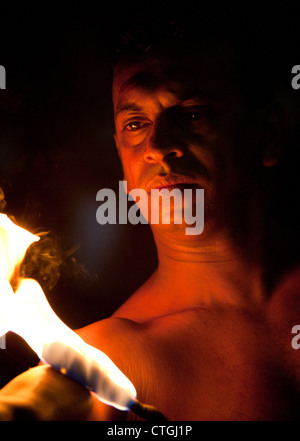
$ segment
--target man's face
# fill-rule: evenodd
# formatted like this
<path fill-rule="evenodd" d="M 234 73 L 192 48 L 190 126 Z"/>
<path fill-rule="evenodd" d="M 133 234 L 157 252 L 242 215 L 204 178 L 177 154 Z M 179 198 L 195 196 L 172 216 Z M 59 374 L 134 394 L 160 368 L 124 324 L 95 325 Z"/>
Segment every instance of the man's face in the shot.
<path fill-rule="evenodd" d="M 224 221 L 231 208 L 237 211 L 241 197 L 248 198 L 243 192 L 244 187 L 249 189 L 249 176 L 260 164 L 253 140 L 252 124 L 242 99 L 239 86 L 235 78 L 233 56 L 227 45 L 207 45 L 192 47 L 167 45 L 137 63 L 118 65 L 115 70 L 113 86 L 113 97 L 115 117 L 115 140 L 123 167 L 124 177 L 128 184 L 128 189 L 141 188 L 149 192 L 153 188 L 203 188 L 205 196 L 205 219 L 220 217 Z"/>

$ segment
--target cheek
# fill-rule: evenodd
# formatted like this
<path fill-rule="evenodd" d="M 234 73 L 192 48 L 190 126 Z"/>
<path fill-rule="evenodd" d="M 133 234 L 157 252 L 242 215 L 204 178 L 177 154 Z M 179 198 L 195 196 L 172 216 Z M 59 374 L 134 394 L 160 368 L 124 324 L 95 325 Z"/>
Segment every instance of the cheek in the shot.
<path fill-rule="evenodd" d="M 142 172 L 142 166 L 140 158 L 136 153 L 131 150 L 121 149 L 119 152 L 121 162 L 123 171 L 124 180 L 128 181 L 127 182 L 128 192 L 134 188 L 139 188 L 139 178 Z"/>
<path fill-rule="evenodd" d="M 131 150 L 127 147 L 124 144 L 118 135 L 119 134 L 114 134 L 114 138 L 118 153 L 121 162 L 123 173 L 123 180 L 127 181 L 128 187 L 128 191 L 129 191 L 133 188 L 134 182 L 134 177 L 136 169 L 136 162 Z"/>
<path fill-rule="evenodd" d="M 236 114 L 235 112 L 228 112 L 227 117 L 220 123 L 219 128 L 214 139 L 211 140 L 212 150 L 219 168 L 224 168 L 232 175 L 239 175 L 244 173 L 248 173 L 249 168 L 252 168 L 254 164 L 257 164 L 257 157 L 256 146 L 253 140 L 253 127 L 246 114 L 241 110 L 240 114 Z"/>
<path fill-rule="evenodd" d="M 237 119 L 229 118 L 229 113 L 228 118 L 224 117 L 216 122 L 215 129 L 202 138 L 201 142 L 191 145 L 191 150 L 197 161 L 202 164 L 208 171 L 209 180 L 211 192 L 218 198 L 218 204 L 220 204 L 219 198 L 226 200 L 237 192 L 237 188 L 241 185 L 243 181 L 249 180 L 246 177 L 252 167 L 253 157 L 251 137 L 251 131 L 247 122 L 244 118 L 238 118 L 239 125 L 231 123 Z"/>
<path fill-rule="evenodd" d="M 215 132 L 207 136 L 197 140 L 193 140 L 194 142 L 190 144 L 189 149 L 194 159 L 194 163 L 202 175 L 202 168 L 207 171 L 206 175 L 210 181 L 216 183 L 218 180 L 223 178 L 227 167 L 227 162 L 228 158 L 226 156 L 230 155 L 228 140 L 220 132 Z"/>

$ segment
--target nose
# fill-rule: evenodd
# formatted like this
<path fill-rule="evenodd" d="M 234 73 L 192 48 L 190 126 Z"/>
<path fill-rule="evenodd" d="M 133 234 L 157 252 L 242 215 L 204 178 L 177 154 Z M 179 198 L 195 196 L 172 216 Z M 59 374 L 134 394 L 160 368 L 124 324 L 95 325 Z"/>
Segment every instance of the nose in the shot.
<path fill-rule="evenodd" d="M 171 146 L 168 148 L 161 148 L 149 143 L 148 144 L 144 154 L 144 158 L 146 162 L 152 163 L 163 162 L 167 162 L 169 159 L 182 157 L 183 155 L 183 150 L 180 148 L 176 146 Z"/>
<path fill-rule="evenodd" d="M 169 127 L 154 127 L 151 134 L 148 139 L 145 147 L 144 156 L 145 161 L 149 163 L 160 163 L 167 162 L 175 158 L 181 158 L 184 154 L 184 147 L 182 142 L 180 142 L 180 137 L 176 137 L 175 130 Z"/>

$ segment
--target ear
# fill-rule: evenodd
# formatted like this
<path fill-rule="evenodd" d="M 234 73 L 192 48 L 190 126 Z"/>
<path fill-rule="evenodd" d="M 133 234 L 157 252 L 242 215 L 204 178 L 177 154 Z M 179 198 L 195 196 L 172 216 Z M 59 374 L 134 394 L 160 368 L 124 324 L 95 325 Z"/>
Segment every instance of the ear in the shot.
<path fill-rule="evenodd" d="M 267 167 L 274 166 L 278 161 L 286 144 L 288 127 L 286 113 L 280 104 L 275 102 L 269 104 L 257 112 L 258 132 L 258 143 L 260 150 L 262 164 Z"/>

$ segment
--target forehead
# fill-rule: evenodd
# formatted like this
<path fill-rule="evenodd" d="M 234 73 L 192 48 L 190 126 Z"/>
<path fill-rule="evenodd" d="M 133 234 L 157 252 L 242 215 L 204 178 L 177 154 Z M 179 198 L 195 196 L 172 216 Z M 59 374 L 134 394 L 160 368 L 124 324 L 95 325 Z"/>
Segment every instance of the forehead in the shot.
<path fill-rule="evenodd" d="M 235 62 L 233 53 L 227 42 L 200 42 L 187 44 L 183 42 L 169 42 L 133 61 L 126 60 L 119 63 L 114 70 L 113 89 L 113 99 L 115 108 L 131 94 L 137 90 L 143 90 L 150 93 L 163 88 L 183 99 L 198 95 L 213 99 L 222 100 L 234 99 L 240 93 L 235 70 Z"/>

